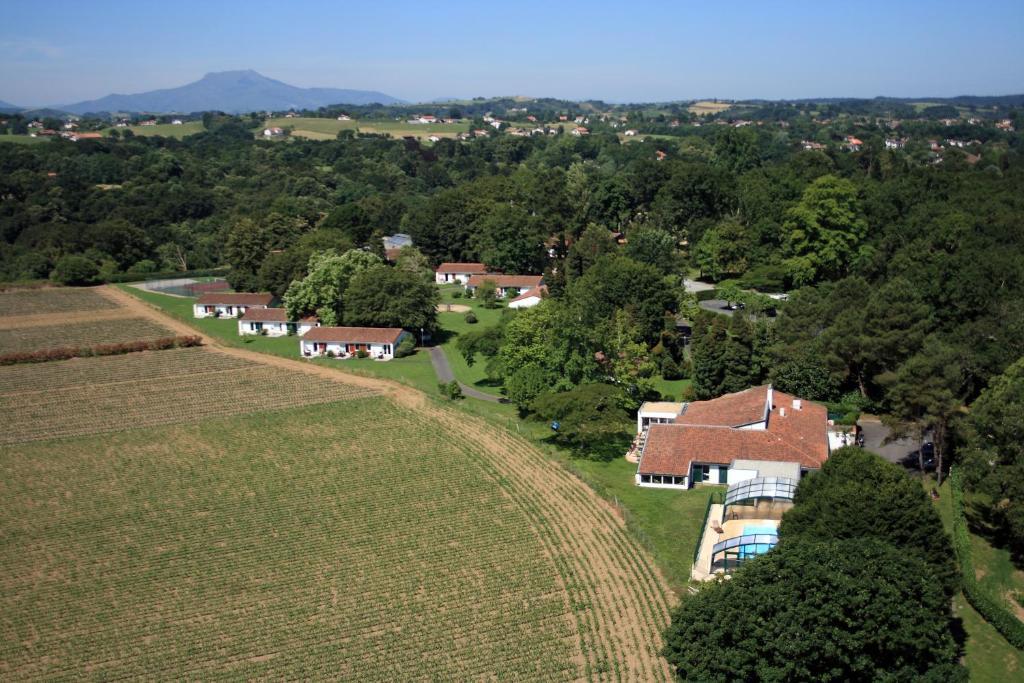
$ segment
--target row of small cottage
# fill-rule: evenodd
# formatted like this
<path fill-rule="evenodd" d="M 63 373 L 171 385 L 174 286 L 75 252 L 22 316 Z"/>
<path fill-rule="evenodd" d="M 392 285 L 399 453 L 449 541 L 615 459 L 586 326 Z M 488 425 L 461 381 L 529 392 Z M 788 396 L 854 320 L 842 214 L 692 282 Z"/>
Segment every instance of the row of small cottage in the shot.
<path fill-rule="evenodd" d="M 399 328 L 347 327 L 324 327 L 314 315 L 295 321 L 289 320 L 286 309 L 271 307 L 273 295 L 257 293 L 208 293 L 199 297 L 194 305 L 195 318 L 225 317 L 238 318 L 238 334 L 243 335 L 263 335 L 276 337 L 290 335 L 299 336 L 299 353 L 304 357 L 330 356 L 340 358 L 346 358 L 363 354 L 376 360 L 390 360 L 403 339 L 410 336 L 408 332 Z"/>

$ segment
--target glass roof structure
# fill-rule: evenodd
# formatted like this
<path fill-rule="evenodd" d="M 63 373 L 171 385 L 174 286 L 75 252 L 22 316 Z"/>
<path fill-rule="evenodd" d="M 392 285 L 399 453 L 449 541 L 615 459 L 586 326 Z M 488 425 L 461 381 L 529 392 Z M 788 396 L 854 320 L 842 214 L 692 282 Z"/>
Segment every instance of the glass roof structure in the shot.
<path fill-rule="evenodd" d="M 711 571 L 723 570 L 727 573 L 747 560 L 767 552 L 778 543 L 778 535 L 774 533 L 757 533 L 733 537 L 717 543 L 713 547 L 711 557 Z"/>
<path fill-rule="evenodd" d="M 730 505 L 744 504 L 753 501 L 766 499 L 792 501 L 798 484 L 797 480 L 785 477 L 757 477 L 733 484 L 727 490 L 724 503 L 723 514 Z"/>

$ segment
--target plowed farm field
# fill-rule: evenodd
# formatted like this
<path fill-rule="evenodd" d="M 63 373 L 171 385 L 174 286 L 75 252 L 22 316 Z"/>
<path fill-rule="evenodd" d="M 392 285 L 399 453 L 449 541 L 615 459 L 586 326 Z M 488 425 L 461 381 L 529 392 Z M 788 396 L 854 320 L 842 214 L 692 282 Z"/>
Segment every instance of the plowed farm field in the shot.
<path fill-rule="evenodd" d="M 116 303 L 101 295 L 95 288 L 40 288 L 38 289 L 25 289 L 0 292 L 0 316 L 18 316 L 48 313 L 61 313 L 113 309 L 117 307 Z"/>
<path fill-rule="evenodd" d="M 79 321 L 65 324 L 38 325 L 0 330 L 0 353 L 19 351 L 33 351 L 61 347 L 74 347 L 153 340 L 175 335 L 167 328 L 144 318 L 126 318 L 113 320 Z"/>
<path fill-rule="evenodd" d="M 659 652 L 672 598 L 658 572 L 614 510 L 583 483 L 527 442 L 400 384 L 349 375 L 318 365 L 221 346 L 208 339 L 208 346 L 0 367 L 0 680 L 296 680 L 407 681 L 521 680 L 664 681 L 670 673 Z M 189 327 L 130 301 L 119 308 L 181 334 Z"/>

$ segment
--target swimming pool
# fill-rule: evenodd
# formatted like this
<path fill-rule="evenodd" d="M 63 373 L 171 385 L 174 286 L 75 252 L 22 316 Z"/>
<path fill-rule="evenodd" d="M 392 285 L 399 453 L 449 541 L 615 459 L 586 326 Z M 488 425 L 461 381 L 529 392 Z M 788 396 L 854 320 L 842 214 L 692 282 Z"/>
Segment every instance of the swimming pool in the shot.
<path fill-rule="evenodd" d="M 743 530 L 743 536 L 760 536 L 760 538 L 752 538 L 749 540 L 758 542 L 743 543 L 738 549 L 740 558 L 747 558 L 762 554 L 769 551 L 774 545 L 777 539 L 777 528 L 773 525 L 744 525 Z M 764 538 L 768 536 L 773 538 Z"/>

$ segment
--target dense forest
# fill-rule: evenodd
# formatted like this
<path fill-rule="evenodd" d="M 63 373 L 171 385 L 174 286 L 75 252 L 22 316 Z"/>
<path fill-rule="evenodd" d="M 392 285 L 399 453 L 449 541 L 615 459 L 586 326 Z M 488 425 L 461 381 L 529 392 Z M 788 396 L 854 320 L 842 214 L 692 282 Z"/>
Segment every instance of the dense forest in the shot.
<path fill-rule="evenodd" d="M 358 248 L 383 258 L 382 235 L 409 233 L 426 268 L 445 261 L 481 261 L 504 273 L 545 274 L 549 297 L 540 305 L 459 340 L 468 361 L 486 363 L 488 372 L 522 410 L 564 419 L 566 444 L 599 452 L 640 401 L 657 395 L 651 378 L 693 377 L 692 397 L 708 398 L 766 381 L 804 397 L 885 413 L 902 432 L 934 440 L 941 469 L 958 456 L 969 466 L 967 483 L 992 501 L 989 517 L 1024 549 L 1019 429 L 1002 416 L 1022 409 L 1020 360 L 1024 354 L 1024 164 L 1021 135 L 987 121 L 942 123 L 925 114 L 903 124 L 902 136 L 971 136 L 975 154 L 951 147 L 940 156 L 922 149 L 885 149 L 889 128 L 878 118 L 848 116 L 823 124 L 820 117 L 842 115 L 842 102 L 811 115 L 806 104 L 764 105 L 770 125 L 691 125 L 637 110 L 599 120 L 594 102 L 589 134 L 519 137 L 500 133 L 467 141 L 444 139 L 433 145 L 343 131 L 335 141 L 254 140 L 255 119 L 206 115 L 204 132 L 180 140 L 136 137 L 27 145 L 0 144 L 0 278 L 11 281 L 52 277 L 72 284 L 230 265 L 229 279 L 238 290 L 268 290 L 281 297 L 316 264 Z M 685 275 L 703 277 L 748 306 L 732 318 L 702 310 L 683 284 Z M 603 119 L 673 133 L 625 142 Z M 857 149 L 804 150 L 802 139 L 839 140 L 853 133 L 864 140 Z M 413 284 L 378 273 L 375 280 L 397 290 Z M 757 292 L 789 292 L 788 302 L 766 302 Z M 682 319 L 693 327 L 689 348 L 679 330 Z"/>

